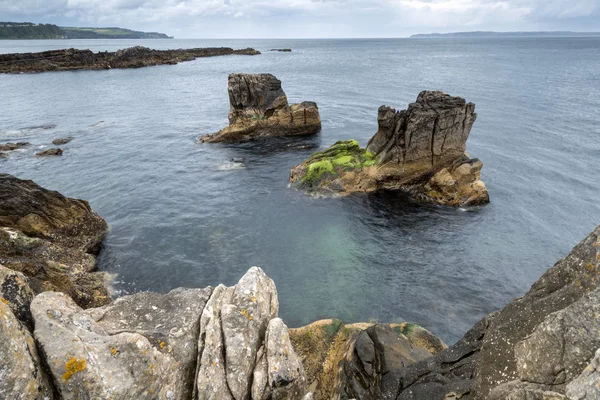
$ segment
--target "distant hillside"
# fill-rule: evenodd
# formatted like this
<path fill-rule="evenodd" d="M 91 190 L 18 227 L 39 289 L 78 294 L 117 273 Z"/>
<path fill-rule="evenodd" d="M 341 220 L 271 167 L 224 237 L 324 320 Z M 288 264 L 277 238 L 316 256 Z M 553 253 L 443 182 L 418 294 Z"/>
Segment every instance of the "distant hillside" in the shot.
<path fill-rule="evenodd" d="M 481 31 L 475 31 L 471 32 L 440 33 L 420 34 L 411 35 L 411 38 L 474 38 L 497 37 L 564 37 L 579 36 L 577 37 L 586 36 L 600 36 L 600 32 L 582 32 L 560 31 L 550 31 L 528 32 L 503 32 Z"/>
<path fill-rule="evenodd" d="M 58 26 L 50 24 L 17 23 L 7 22 L 0 22 L 0 39 L 66 39 L 66 33 L 59 28 Z"/>
<path fill-rule="evenodd" d="M 167 39 L 172 38 L 165 34 L 154 32 L 143 32 L 120 28 L 113 27 L 105 28 L 63 27 L 59 27 L 51 24 L 17 23 L 11 22 L 0 22 L 0 40 L 5 39 Z"/>

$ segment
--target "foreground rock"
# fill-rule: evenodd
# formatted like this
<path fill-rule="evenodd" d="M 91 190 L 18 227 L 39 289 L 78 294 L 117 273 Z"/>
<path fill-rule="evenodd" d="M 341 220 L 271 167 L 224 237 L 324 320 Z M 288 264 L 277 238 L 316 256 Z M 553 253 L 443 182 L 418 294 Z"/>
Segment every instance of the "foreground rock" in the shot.
<path fill-rule="evenodd" d="M 403 400 L 443 400 L 456 399 L 515 400 L 588 399 L 598 395 L 596 383 L 589 383 L 596 375 L 595 352 L 600 346 L 599 328 L 600 302 L 600 226 L 591 235 L 574 248 L 570 254 L 545 273 L 524 296 L 512 302 L 502 310 L 487 316 L 478 323 L 456 344 L 432 357 L 390 372 L 378 384 L 379 398 Z M 368 395 L 357 395 L 355 399 L 373 399 Z M 581 397 L 586 393 L 592 393 L 591 397 Z"/>
<path fill-rule="evenodd" d="M 214 134 L 208 134 L 200 137 L 200 142 L 239 142 L 261 137 L 278 136 L 293 136 L 313 134 L 318 133 L 321 129 L 321 122 L 318 107 L 314 102 L 307 102 L 289 105 L 286 96 L 281 87 L 281 81 L 271 74 L 230 74 L 228 81 L 228 89 L 230 101 L 229 126 Z"/>
<path fill-rule="evenodd" d="M 36 294 L 48 290 L 68 293 L 81 307 L 92 307 L 106 304 L 110 301 L 103 274 L 93 272 L 96 267 L 95 255 L 99 251 L 101 242 L 107 230 L 106 222 L 94 212 L 86 201 L 68 198 L 55 191 L 49 191 L 28 180 L 22 180 L 6 174 L 0 174 L 0 263 L 8 268 L 22 273 L 29 278 L 29 285 Z"/>
<path fill-rule="evenodd" d="M 364 323 L 344 324 L 339 320 L 321 320 L 304 327 L 290 330 L 291 339 L 295 349 L 302 359 L 315 400 L 340 398 L 383 398 L 379 383 L 387 378 L 392 371 L 403 368 L 418 361 L 426 359 L 446 348 L 445 344 L 438 338 L 423 328 L 413 324 L 376 325 Z"/>
<path fill-rule="evenodd" d="M 361 149 L 356 141 L 338 142 L 325 151 L 317 153 L 291 170 L 290 181 L 297 186 L 305 189 L 340 193 L 369 192 L 380 190 L 404 190 L 419 199 L 455 206 L 481 205 L 489 202 L 489 196 L 485 185 L 480 179 L 481 161 L 466 156 L 466 142 L 476 118 L 475 106 L 459 97 L 453 97 L 441 92 L 424 91 L 420 93 L 415 103 L 410 104 L 407 110 L 398 111 L 386 106 L 380 107 L 378 114 L 379 130 L 369 142 L 366 149 Z"/>
<path fill-rule="evenodd" d="M 256 55 L 261 53 L 251 48 L 239 50 L 228 48 L 201 48 L 170 50 L 155 50 L 140 46 L 136 46 L 114 52 L 104 52 L 94 53 L 90 50 L 67 49 L 59 50 L 53 50 L 37 53 L 26 53 L 0 54 L 0 73 L 42 72 L 55 71 L 84 70 L 98 70 L 116 68 L 137 68 L 157 65 L 172 64 L 193 60 L 197 58 L 230 55 Z"/>
<path fill-rule="evenodd" d="M 52 390 L 41 364 L 34 341 L 31 335 L 14 316 L 8 305 L 0 300 L 0 355 L 0 399 L 45 400 L 53 399 Z"/>

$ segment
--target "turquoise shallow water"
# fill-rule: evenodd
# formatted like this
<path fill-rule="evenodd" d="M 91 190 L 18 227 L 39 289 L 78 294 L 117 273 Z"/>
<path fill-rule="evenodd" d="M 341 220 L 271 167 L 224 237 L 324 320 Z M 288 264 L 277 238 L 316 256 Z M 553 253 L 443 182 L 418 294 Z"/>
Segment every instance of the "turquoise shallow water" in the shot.
<path fill-rule="evenodd" d="M 167 291 L 176 287 L 234 284 L 251 265 L 261 265 L 275 281 L 279 290 L 282 318 L 293 327 L 321 318 L 338 317 L 348 322 L 374 320 L 391 323 L 406 320 L 420 323 L 452 343 L 482 316 L 524 292 L 549 267 L 600 222 L 600 67 L 600 38 L 514 38 L 508 39 L 290 40 L 0 41 L 0 53 L 71 47 L 112 50 L 140 44 L 156 48 L 223 46 L 257 48 L 265 53 L 257 57 L 231 56 L 135 70 L 89 71 L 1 76 L 0 142 L 27 140 L 34 145 L 0 162 L 0 170 L 89 201 L 111 226 L 100 260 L 100 269 L 117 274 L 115 287 L 119 294 L 143 290 Z M 290 150 L 289 143 L 312 143 L 324 147 L 342 139 L 356 138 L 363 146 L 376 131 L 377 108 L 384 103 L 402 109 L 424 89 L 439 89 L 474 102 L 479 115 L 468 143 L 468 153 L 484 161 L 483 178 L 490 191 L 492 203 L 480 209 L 462 210 L 410 203 L 400 194 L 359 195 L 324 199 L 310 197 L 287 187 L 289 168 L 305 159 L 312 150 Z M 281 79 L 290 101 L 314 100 L 320 105 L 324 130 L 316 137 L 298 140 L 280 139 L 236 145 L 196 144 L 199 134 L 216 131 L 228 123 L 227 75 L 232 72 L 271 72 Z M 62 136 L 74 136 L 61 158 L 36 159 L 32 154 Z M 218 170 L 233 157 L 244 157 L 248 168 L 239 170 Z M 291 46 L 293 53 L 272 53 L 265 50 Z M 53 129 L 23 129 L 42 125 L 56 125 Z"/>

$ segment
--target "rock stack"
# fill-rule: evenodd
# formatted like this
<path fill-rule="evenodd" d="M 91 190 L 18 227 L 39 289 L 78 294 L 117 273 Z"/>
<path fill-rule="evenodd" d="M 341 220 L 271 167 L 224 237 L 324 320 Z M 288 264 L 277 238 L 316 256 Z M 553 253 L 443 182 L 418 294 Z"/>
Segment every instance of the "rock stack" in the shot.
<path fill-rule="evenodd" d="M 474 105 L 459 97 L 453 97 L 441 92 L 424 91 L 406 110 L 398 111 L 386 106 L 380 107 L 378 114 L 378 130 L 365 149 L 361 149 L 356 141 L 339 142 L 323 152 L 317 153 L 291 170 L 290 181 L 298 186 L 311 190 L 329 191 L 344 193 L 399 189 L 407 191 L 417 198 L 454 206 L 481 205 L 489 202 L 489 196 L 484 183 L 479 179 L 482 163 L 477 159 L 472 159 L 465 153 L 467 140 L 476 117 Z"/>
<path fill-rule="evenodd" d="M 241 142 L 261 137 L 278 136 L 293 136 L 315 134 L 321 130 L 321 122 L 318 108 L 315 102 L 305 102 L 289 105 L 287 98 L 281 86 L 281 81 L 271 74 L 230 74 L 228 81 L 228 88 L 230 103 L 229 126 L 213 134 L 207 134 L 200 137 L 200 142 Z"/>

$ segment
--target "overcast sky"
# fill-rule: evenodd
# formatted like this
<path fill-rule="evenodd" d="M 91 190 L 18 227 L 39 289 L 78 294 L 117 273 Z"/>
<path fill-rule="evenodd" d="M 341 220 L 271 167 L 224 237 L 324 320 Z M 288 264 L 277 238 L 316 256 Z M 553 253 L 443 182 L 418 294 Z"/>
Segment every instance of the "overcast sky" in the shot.
<path fill-rule="evenodd" d="M 0 0 L 0 20 L 56 23 L 65 26 L 117 26 L 139 30 L 158 31 L 181 38 L 291 38 L 340 37 L 401 37 L 416 33 L 445 32 L 480 30 L 511 31 L 559 30 L 600 31 L 600 0 Z"/>

